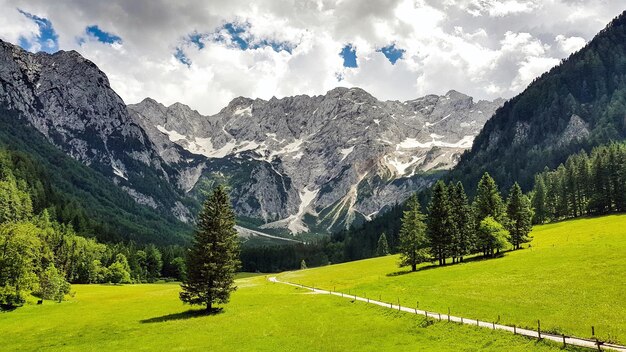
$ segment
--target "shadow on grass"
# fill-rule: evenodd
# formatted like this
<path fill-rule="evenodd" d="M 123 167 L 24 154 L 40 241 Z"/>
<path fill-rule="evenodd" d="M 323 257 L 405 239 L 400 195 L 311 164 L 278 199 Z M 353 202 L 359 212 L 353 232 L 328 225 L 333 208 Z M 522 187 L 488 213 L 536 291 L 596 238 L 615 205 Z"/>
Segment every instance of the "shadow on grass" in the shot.
<path fill-rule="evenodd" d="M 19 307 L 18 306 L 0 305 L 0 313 L 7 313 L 15 310 Z"/>
<path fill-rule="evenodd" d="M 170 314 L 154 318 L 144 319 L 140 321 L 142 324 L 151 323 L 157 323 L 171 321 L 180 320 L 184 320 L 201 317 L 217 315 L 223 313 L 223 308 L 213 308 L 210 312 L 204 309 L 200 310 L 191 309 L 184 312 Z"/>
<path fill-rule="evenodd" d="M 455 263 L 454 264 L 450 263 L 444 265 L 432 264 L 420 267 L 416 271 L 406 270 L 402 270 L 386 274 L 387 277 L 391 277 L 400 276 L 404 275 L 418 272 L 428 270 L 445 267 L 453 266 L 466 263 L 484 261 L 498 259 L 504 257 L 506 253 L 514 251 L 512 250 L 506 250 L 495 254 L 493 257 L 489 256 L 487 257 L 479 255 L 472 257 L 464 258 L 463 262 Z"/>

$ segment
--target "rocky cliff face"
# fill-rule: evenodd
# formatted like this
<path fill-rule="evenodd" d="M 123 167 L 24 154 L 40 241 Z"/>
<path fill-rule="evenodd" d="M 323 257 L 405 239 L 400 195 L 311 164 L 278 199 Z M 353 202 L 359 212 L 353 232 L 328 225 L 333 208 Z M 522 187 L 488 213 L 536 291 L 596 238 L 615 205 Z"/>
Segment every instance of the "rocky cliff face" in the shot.
<path fill-rule="evenodd" d="M 474 137 L 503 101 L 475 101 L 470 97 L 452 90 L 443 96 L 431 95 L 407 102 L 380 101 L 361 89 L 336 88 L 321 96 L 299 96 L 269 100 L 237 98 L 215 116 L 203 116 L 181 103 L 166 107 L 150 99 L 128 107 L 134 120 L 143 127 L 163 158 L 170 161 L 178 161 L 182 158 L 172 146 L 177 145 L 192 153 L 206 158 L 206 162 L 194 169 L 183 188 L 191 192 L 200 180 L 225 180 L 232 185 L 236 209 L 240 215 L 264 220 L 263 228 L 285 228 L 294 233 L 304 231 L 331 231 L 374 216 L 384 207 L 403 200 L 415 191 L 428 185 L 434 180 L 433 171 L 447 169 L 455 165 L 461 153 L 471 146 Z"/>
<path fill-rule="evenodd" d="M 24 123 L 29 123 L 44 135 L 50 142 L 69 155 L 112 179 L 139 203 L 167 211 L 175 211 L 175 204 L 184 195 L 169 184 L 180 177 L 177 170 L 173 168 L 160 157 L 153 143 L 140 126 L 133 122 L 123 101 L 110 87 L 106 75 L 92 63 L 73 51 L 69 52 L 60 51 L 52 55 L 44 53 L 32 54 L 8 43 L 0 41 L 0 104 L 5 109 L 17 112 Z M 179 218 L 190 217 L 183 210 Z M 179 148 L 182 154 L 190 154 Z"/>

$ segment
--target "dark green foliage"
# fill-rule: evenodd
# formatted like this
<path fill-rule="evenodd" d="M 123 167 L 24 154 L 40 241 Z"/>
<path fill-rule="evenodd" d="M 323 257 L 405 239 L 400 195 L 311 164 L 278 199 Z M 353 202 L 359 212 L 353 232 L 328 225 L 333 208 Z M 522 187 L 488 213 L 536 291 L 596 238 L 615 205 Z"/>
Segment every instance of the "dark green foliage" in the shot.
<path fill-rule="evenodd" d="M 149 282 L 153 282 L 160 277 L 163 263 L 160 251 L 151 243 L 150 245 L 146 246 L 145 252 L 146 256 L 145 261 L 145 271 Z"/>
<path fill-rule="evenodd" d="M 189 251 L 187 258 L 187 279 L 182 285 L 182 291 L 179 296 L 183 302 L 195 305 L 205 305 L 210 312 L 214 303 L 227 303 L 230 297 L 230 293 L 236 289 L 234 282 L 234 276 L 239 267 L 239 243 L 235 227 L 235 215 L 226 190 L 223 186 L 216 186 L 205 202 L 202 210 L 198 217 L 198 223 L 192 246 Z"/>
<path fill-rule="evenodd" d="M 110 242 L 135 241 L 143 243 L 168 244 L 187 244 L 191 227 L 175 219 L 168 210 L 162 212 L 136 203 L 129 195 L 100 173 L 86 166 L 66 155 L 47 141 L 44 136 L 13 113 L 0 108 L 0 148 L 10 148 L 0 152 L 0 173 L 4 169 L 11 169 L 14 177 L 24 183 L 22 189 L 31 195 L 33 211 L 37 214 L 47 207 L 52 218 L 58 222 L 70 225 L 81 235 L 96 236 L 102 241 Z M 156 184 L 147 184 L 144 186 L 159 189 Z"/>
<path fill-rule="evenodd" d="M 305 244 L 298 243 L 290 244 L 255 246 L 243 246 L 241 252 L 242 271 L 247 272 L 278 272 L 299 269 L 302 259 L 306 262 L 308 267 L 314 267 L 326 265 L 333 263 L 339 263 L 344 261 L 342 246 L 342 242 L 333 242 L 328 238 L 324 238 Z"/>
<path fill-rule="evenodd" d="M 385 233 L 387 238 L 391 253 L 395 253 L 399 243 L 399 232 L 401 224 L 401 219 L 404 209 L 404 205 L 396 204 L 387 211 L 366 224 L 368 226 L 357 227 L 353 227 L 348 230 L 342 230 L 331 235 L 332 242 L 341 243 L 343 251 L 342 255 L 343 261 L 349 261 L 372 257 L 375 255 L 379 237 L 381 233 Z"/>
<path fill-rule="evenodd" d="M 440 265 L 444 265 L 448 256 L 450 255 L 450 248 L 456 231 L 455 224 L 452 214 L 452 210 L 447 189 L 445 183 L 440 180 L 435 185 L 432 190 L 432 196 L 428 211 L 427 232 L 430 244 L 431 255 L 438 261 Z"/>
<path fill-rule="evenodd" d="M 506 217 L 504 204 L 495 181 L 488 173 L 484 173 L 478 184 L 473 205 L 474 214 L 478 224 L 485 218 L 490 216 L 500 223 L 504 223 Z"/>
<path fill-rule="evenodd" d="M 520 248 L 521 244 L 529 242 L 531 238 L 529 236 L 532 229 L 532 225 L 533 211 L 529 199 L 523 194 L 519 184 L 514 183 L 509 193 L 509 196 L 507 204 L 507 213 L 508 221 L 506 227 L 510 235 L 510 242 L 516 249 Z"/>
<path fill-rule="evenodd" d="M 614 20 L 580 51 L 573 54 L 559 65 L 532 82 L 525 91 L 505 103 L 486 124 L 475 140 L 471 150 L 463 155 L 457 167 L 449 174 L 448 179 L 462 180 L 465 186 L 473 185 L 486 169 L 501 186 L 508 188 L 516 181 L 526 190 L 532 186 L 534 176 L 546 167 L 555 168 L 570 155 L 582 149 L 589 151 L 591 147 L 626 138 L 625 114 L 626 108 L 626 11 Z M 584 122 L 587 132 L 583 130 L 571 130 L 568 135 L 564 134 L 575 114 Z M 597 202 L 595 210 L 599 212 L 606 211 L 609 205 Z M 612 177 L 608 174 L 601 177 Z"/>
<path fill-rule="evenodd" d="M 384 232 L 380 235 L 378 242 L 376 252 L 376 256 L 384 256 L 389 255 L 389 247 L 386 235 Z"/>
<path fill-rule="evenodd" d="M 535 186 L 532 195 L 532 205 L 534 210 L 533 224 L 543 224 L 547 219 L 548 213 L 546 207 L 546 188 L 542 177 L 536 177 Z"/>
<path fill-rule="evenodd" d="M 626 143 L 611 143 L 611 144 L 594 148 L 589 156 L 585 151 L 572 155 L 554 170 L 547 170 L 537 175 L 533 192 L 533 206 L 535 210 L 534 223 L 540 223 L 583 216 L 588 214 L 597 215 L 626 211 Z"/>
<path fill-rule="evenodd" d="M 450 247 L 450 255 L 453 261 L 463 261 L 464 256 L 472 253 L 476 242 L 475 235 L 475 228 L 472 210 L 468 203 L 468 199 L 461 181 L 455 184 L 451 183 L 448 187 L 451 214 L 455 230 Z"/>
<path fill-rule="evenodd" d="M 407 201 L 406 206 L 407 210 L 404 211 L 400 233 L 400 243 L 399 248 L 400 256 L 400 266 L 410 266 L 412 271 L 416 270 L 417 265 L 430 260 L 429 251 L 430 242 L 426 234 L 425 216 L 420 211 L 420 206 L 415 195 Z"/>

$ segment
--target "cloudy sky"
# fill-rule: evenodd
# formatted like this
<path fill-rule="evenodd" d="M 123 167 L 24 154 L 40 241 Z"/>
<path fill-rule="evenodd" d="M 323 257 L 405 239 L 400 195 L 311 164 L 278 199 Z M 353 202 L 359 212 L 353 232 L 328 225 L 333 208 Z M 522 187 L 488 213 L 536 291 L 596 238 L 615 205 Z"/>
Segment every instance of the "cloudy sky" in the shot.
<path fill-rule="evenodd" d="M 441 94 L 454 89 L 481 99 L 508 98 L 524 89 L 531 80 L 583 46 L 613 18 L 626 9 L 623 0 L 290 0 L 243 1 L 235 0 L 189 1 L 154 0 L 119 0 L 97 1 L 69 0 L 0 0 L 0 38 L 32 51 L 76 50 L 99 66 L 108 76 L 113 87 L 127 103 L 135 103 L 149 96 L 167 105 L 180 101 L 207 115 L 217 112 L 236 96 L 268 99 L 299 94 L 322 94 L 337 86 L 360 86 L 380 99 L 405 100 L 432 93 Z"/>

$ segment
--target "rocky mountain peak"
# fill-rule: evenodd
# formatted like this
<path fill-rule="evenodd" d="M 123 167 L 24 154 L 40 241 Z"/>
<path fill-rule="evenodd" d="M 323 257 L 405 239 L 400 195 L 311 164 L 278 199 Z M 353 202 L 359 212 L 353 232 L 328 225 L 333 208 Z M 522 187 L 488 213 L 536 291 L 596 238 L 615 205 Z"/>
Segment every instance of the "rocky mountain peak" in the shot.
<path fill-rule="evenodd" d="M 188 114 L 188 108 L 177 112 L 170 106 L 164 111 L 148 111 L 139 104 L 129 106 L 130 110 L 143 115 L 137 117 L 152 139 L 168 141 L 208 160 L 199 178 L 221 179 L 226 175 L 236 186 L 232 190 L 240 201 L 235 205 L 240 215 L 262 219 L 270 229 L 285 228 L 292 232 L 307 231 L 330 231 L 365 219 L 429 183 L 426 172 L 450 168 L 457 162 L 461 153 L 471 146 L 473 138 L 498 105 L 488 102 L 474 103 L 471 97 L 452 90 L 444 96 L 431 95 L 405 102 L 381 102 L 363 89 L 338 87 L 319 97 L 303 95 L 270 100 L 235 98 L 215 116 Z M 240 167 L 249 171 L 244 175 L 239 174 Z"/>

